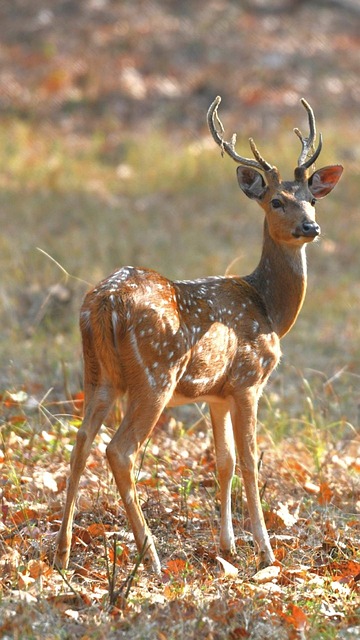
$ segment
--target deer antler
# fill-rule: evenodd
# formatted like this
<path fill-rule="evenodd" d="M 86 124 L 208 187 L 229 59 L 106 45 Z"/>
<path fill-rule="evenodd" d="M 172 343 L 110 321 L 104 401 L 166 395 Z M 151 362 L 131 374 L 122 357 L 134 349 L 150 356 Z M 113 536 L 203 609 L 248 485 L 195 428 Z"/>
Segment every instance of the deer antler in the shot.
<path fill-rule="evenodd" d="M 207 114 L 207 118 L 209 129 L 215 141 L 220 147 L 223 153 L 224 151 L 236 162 L 243 165 L 255 168 L 261 171 L 271 171 L 274 167 L 267 162 L 261 155 L 258 150 L 253 139 L 249 139 L 251 149 L 256 159 L 255 160 L 240 156 L 235 150 L 236 138 L 236 134 L 233 134 L 230 142 L 226 141 L 221 137 L 224 132 L 224 128 L 218 114 L 218 108 L 221 101 L 221 97 L 217 96 L 211 105 Z M 217 125 L 219 129 L 218 132 Z"/>
<path fill-rule="evenodd" d="M 316 135 L 316 129 L 314 112 L 306 100 L 302 97 L 301 102 L 305 108 L 308 114 L 309 124 L 309 135 L 307 138 L 303 137 L 301 132 L 297 127 L 293 130 L 300 140 L 302 145 L 302 150 L 298 160 L 298 167 L 305 169 L 307 169 L 313 164 L 314 164 L 320 153 L 322 148 L 322 133 L 319 134 L 319 143 L 315 152 L 313 152 Z M 306 160 L 310 153 L 312 153 L 311 157 Z"/>

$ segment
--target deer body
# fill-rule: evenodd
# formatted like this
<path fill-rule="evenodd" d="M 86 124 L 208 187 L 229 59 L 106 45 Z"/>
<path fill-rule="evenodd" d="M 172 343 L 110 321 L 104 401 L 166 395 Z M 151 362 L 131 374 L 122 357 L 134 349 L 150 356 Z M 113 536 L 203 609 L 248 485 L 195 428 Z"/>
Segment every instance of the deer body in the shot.
<path fill-rule="evenodd" d="M 94 355 L 102 365 L 111 385 L 124 395 L 133 382 L 138 387 L 140 377 L 144 386 L 167 395 L 166 404 L 181 404 L 209 397 L 220 399 L 227 398 L 239 384 L 247 388 L 250 378 L 259 385 L 275 365 L 278 358 L 278 339 L 269 321 L 263 301 L 254 287 L 245 280 L 237 277 L 211 277 L 194 281 L 172 282 L 152 271 L 127 267 L 117 272 L 86 297 L 81 317 L 81 325 L 85 349 L 94 349 Z M 113 293 L 113 281 L 118 281 L 117 290 Z M 126 362 L 118 356 L 122 353 L 127 353 Z M 264 361 L 259 369 L 257 360 L 262 357 Z M 108 345 L 111 338 L 111 353 Z"/>
<path fill-rule="evenodd" d="M 257 485 L 256 430 L 257 403 L 267 380 L 280 358 L 280 339 L 293 325 L 302 305 L 306 289 L 305 245 L 319 235 L 320 229 L 315 221 L 314 200 L 329 193 L 341 176 L 342 167 L 325 167 L 308 178 L 305 158 L 300 162 L 293 182 L 281 182 L 277 169 L 267 164 L 253 147 L 256 161 L 242 158 L 234 152 L 234 143 L 223 142 L 215 127 L 218 102 L 209 109 L 209 125 L 214 138 L 240 165 L 237 170 L 239 186 L 251 198 L 256 199 L 265 212 L 263 247 L 259 264 L 251 274 L 243 278 L 232 276 L 173 282 L 150 270 L 128 267 L 118 270 L 87 294 L 80 315 L 84 360 L 85 414 L 71 458 L 71 469 L 63 521 L 59 534 L 56 561 L 62 567 L 67 567 L 71 541 L 71 529 L 78 483 L 94 438 L 117 397 L 127 394 L 127 410 L 121 425 L 108 446 L 107 455 L 139 549 L 146 547 L 145 560 L 160 574 L 160 563 L 153 540 L 139 505 L 133 475 L 134 462 L 140 447 L 148 437 L 165 407 L 200 401 L 208 401 L 213 428 L 221 501 L 220 548 L 227 552 L 234 552 L 235 542 L 231 519 L 231 483 L 235 466 L 235 444 L 243 477 L 255 544 L 263 567 L 273 562 L 274 556 L 264 522 Z M 304 150 L 308 141 L 299 134 Z"/>

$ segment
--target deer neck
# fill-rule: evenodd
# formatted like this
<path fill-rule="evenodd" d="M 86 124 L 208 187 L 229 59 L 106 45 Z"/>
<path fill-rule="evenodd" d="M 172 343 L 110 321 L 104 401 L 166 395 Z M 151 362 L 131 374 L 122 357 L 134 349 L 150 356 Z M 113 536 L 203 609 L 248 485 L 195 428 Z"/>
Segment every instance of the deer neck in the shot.
<path fill-rule="evenodd" d="M 303 303 L 306 291 L 307 277 L 305 246 L 295 246 L 276 243 L 271 237 L 265 219 L 264 228 L 263 249 L 259 264 L 252 274 L 245 279 L 257 290 L 264 302 L 265 306 L 273 324 L 274 331 L 281 337 L 287 333 L 295 322 Z"/>

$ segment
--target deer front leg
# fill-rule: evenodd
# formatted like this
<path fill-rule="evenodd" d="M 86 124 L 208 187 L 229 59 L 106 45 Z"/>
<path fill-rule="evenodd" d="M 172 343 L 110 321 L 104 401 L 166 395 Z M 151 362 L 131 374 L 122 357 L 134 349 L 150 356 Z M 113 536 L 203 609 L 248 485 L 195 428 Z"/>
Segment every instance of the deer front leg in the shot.
<path fill-rule="evenodd" d="M 257 401 L 257 395 L 256 391 L 249 389 L 248 391 L 241 394 L 241 396 L 235 399 L 231 412 L 235 439 L 239 458 L 239 462 L 243 478 L 255 546 L 259 556 L 259 560 L 258 567 L 262 568 L 272 564 L 275 559 L 271 546 L 263 515 L 258 487 L 258 469 L 256 437 Z"/>
<path fill-rule="evenodd" d="M 210 405 L 210 412 L 213 429 L 217 468 L 220 487 L 221 516 L 220 531 L 220 549 L 226 553 L 235 553 L 235 542 L 232 522 L 231 505 L 231 486 L 235 468 L 235 452 L 233 431 L 229 407 L 227 404 L 219 403 L 214 403 Z"/>

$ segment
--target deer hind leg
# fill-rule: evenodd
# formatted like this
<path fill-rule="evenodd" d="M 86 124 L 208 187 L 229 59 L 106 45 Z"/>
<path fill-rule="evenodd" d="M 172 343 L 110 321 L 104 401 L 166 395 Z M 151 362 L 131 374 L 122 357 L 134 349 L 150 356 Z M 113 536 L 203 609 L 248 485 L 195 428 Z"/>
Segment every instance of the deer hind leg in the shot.
<path fill-rule="evenodd" d="M 144 564 L 149 567 L 157 574 L 161 575 L 161 566 L 150 530 L 146 522 L 139 503 L 134 480 L 134 466 L 137 454 L 141 446 L 150 435 L 166 403 L 166 399 L 153 398 L 150 393 L 145 405 L 141 405 L 138 400 L 129 397 L 127 411 L 119 428 L 107 448 L 107 457 L 128 517 L 139 553 L 144 552 L 143 560 Z"/>
<path fill-rule="evenodd" d="M 61 527 L 58 535 L 55 562 L 60 568 L 67 568 L 69 559 L 72 533 L 72 526 L 76 499 L 80 477 L 84 469 L 94 439 L 113 404 L 115 397 L 114 389 L 104 384 L 93 387 L 86 385 L 85 390 L 85 400 L 86 404 L 84 420 L 77 434 L 76 441 L 71 455 L 70 466 L 70 473 L 68 481 L 66 499 Z"/>
<path fill-rule="evenodd" d="M 220 549 L 227 553 L 235 553 L 235 542 L 232 522 L 231 505 L 231 484 L 235 469 L 235 452 L 233 431 L 229 407 L 221 403 L 214 403 L 210 405 L 210 412 L 213 428 L 215 449 L 218 475 L 220 487 L 221 515 L 220 532 Z"/>
<path fill-rule="evenodd" d="M 274 563 L 275 558 L 271 546 L 265 523 L 259 494 L 258 483 L 258 468 L 256 438 L 257 405 L 258 401 L 257 395 L 254 390 L 250 389 L 239 397 L 235 399 L 231 410 L 234 433 L 239 459 L 240 468 L 242 473 L 254 540 L 256 549 L 259 555 L 259 569 Z"/>

